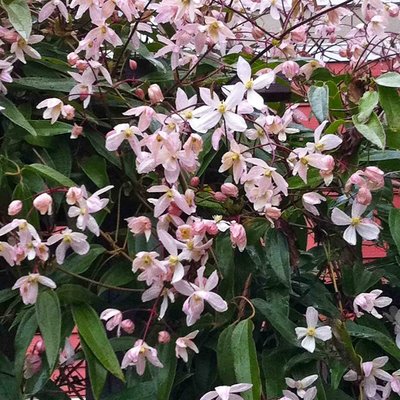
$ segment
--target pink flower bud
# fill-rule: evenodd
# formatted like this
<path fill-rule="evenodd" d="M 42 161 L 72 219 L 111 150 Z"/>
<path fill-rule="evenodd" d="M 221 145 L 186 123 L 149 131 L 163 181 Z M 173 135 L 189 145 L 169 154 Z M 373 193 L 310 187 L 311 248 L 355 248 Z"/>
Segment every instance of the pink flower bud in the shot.
<path fill-rule="evenodd" d="M 22 208 L 23 210 L 23 205 L 22 201 L 19 200 L 15 200 L 11 202 L 8 207 L 8 215 L 12 216 L 16 215 L 21 212 Z"/>
<path fill-rule="evenodd" d="M 343 48 L 339 49 L 339 55 L 344 58 L 348 58 L 348 53 L 347 49 Z"/>
<path fill-rule="evenodd" d="M 194 232 L 198 235 L 202 235 L 206 232 L 208 227 L 204 220 L 200 220 L 195 222 L 194 222 L 193 226 Z"/>
<path fill-rule="evenodd" d="M 285 61 L 281 66 L 281 70 L 284 75 L 289 79 L 291 79 L 299 74 L 300 70 L 300 68 L 298 64 L 296 62 L 292 61 Z"/>
<path fill-rule="evenodd" d="M 75 65 L 80 72 L 83 72 L 88 66 L 88 62 L 84 60 L 79 60 L 81 59 L 77 60 L 76 64 Z"/>
<path fill-rule="evenodd" d="M 298 43 L 305 43 L 307 39 L 307 32 L 308 26 L 306 25 L 302 25 L 291 32 L 291 38 L 293 42 Z"/>
<path fill-rule="evenodd" d="M 390 17 L 397 18 L 399 15 L 399 6 L 396 4 L 391 3 L 387 4 L 387 9 Z"/>
<path fill-rule="evenodd" d="M 242 50 L 247 54 L 252 55 L 254 51 L 253 50 L 252 48 L 248 46 L 244 46 Z"/>
<path fill-rule="evenodd" d="M 140 217 L 132 217 L 125 219 L 128 223 L 128 227 L 130 230 L 134 235 L 141 234 L 145 234 L 147 241 L 148 241 L 151 235 L 151 228 L 152 226 L 151 221 L 148 217 L 142 216 L 138 216 Z"/>
<path fill-rule="evenodd" d="M 129 60 L 129 68 L 133 71 L 135 71 L 137 68 L 137 62 L 134 60 Z"/>
<path fill-rule="evenodd" d="M 52 198 L 49 194 L 45 193 L 43 193 L 35 198 L 33 202 L 33 206 L 39 211 L 41 215 L 45 215 L 46 213 L 51 216 L 52 212 L 52 206 L 53 202 Z"/>
<path fill-rule="evenodd" d="M 210 222 L 206 224 L 207 228 L 207 233 L 214 236 L 215 235 L 217 235 L 219 231 L 217 224 L 213 221 L 210 221 Z"/>
<path fill-rule="evenodd" d="M 134 93 L 139 99 L 144 100 L 145 96 L 144 92 L 141 88 L 137 88 L 134 92 Z"/>
<path fill-rule="evenodd" d="M 278 220 L 281 216 L 281 211 L 279 208 L 273 207 L 268 207 L 265 212 L 266 217 L 271 219 L 274 220 Z"/>
<path fill-rule="evenodd" d="M 72 66 L 76 65 L 77 61 L 78 63 L 79 58 L 78 54 L 74 53 L 76 52 L 72 52 L 67 55 L 67 60 L 69 65 Z"/>
<path fill-rule="evenodd" d="M 224 194 L 221 192 L 215 192 L 213 197 L 215 197 L 213 198 L 219 202 L 224 202 L 226 201 L 228 197 Z"/>
<path fill-rule="evenodd" d="M 368 188 L 364 186 L 365 187 L 360 187 L 356 197 L 357 202 L 364 205 L 368 205 L 370 204 L 372 200 L 372 196 L 371 192 Z"/>
<path fill-rule="evenodd" d="M 372 166 L 370 167 L 365 168 L 364 172 L 364 176 L 369 180 L 370 186 L 369 184 L 371 190 L 376 190 L 382 188 L 384 185 L 384 172 L 377 167 Z"/>
<path fill-rule="evenodd" d="M 133 321 L 129 319 L 126 319 L 121 322 L 121 329 L 125 332 L 129 334 L 131 334 L 133 333 L 135 329 L 135 325 Z"/>
<path fill-rule="evenodd" d="M 200 178 L 196 176 L 194 177 L 192 177 L 190 181 L 190 185 L 194 187 L 198 187 L 198 186 L 200 182 Z"/>
<path fill-rule="evenodd" d="M 234 247 L 238 246 L 238 250 L 242 252 L 245 248 L 247 243 L 247 239 L 246 232 L 243 226 L 237 222 L 233 221 L 231 224 L 230 229 L 230 239 L 233 246 Z"/>
<path fill-rule="evenodd" d="M 182 214 L 182 211 L 173 201 L 168 208 L 168 213 L 172 215 L 179 216 Z"/>
<path fill-rule="evenodd" d="M 74 124 L 72 128 L 71 133 L 70 139 L 76 139 L 80 136 L 82 135 L 83 131 L 83 127 L 76 124 Z"/>
<path fill-rule="evenodd" d="M 64 118 L 68 120 L 72 120 L 75 116 L 75 109 L 73 106 L 69 105 L 64 105 L 61 110 L 61 112 Z"/>
<path fill-rule="evenodd" d="M 39 372 L 42 366 L 42 361 L 40 355 L 36 354 L 28 354 L 25 359 L 24 366 L 24 378 L 27 379 L 31 378 L 34 375 L 38 372 Z"/>
<path fill-rule="evenodd" d="M 70 187 L 66 195 L 66 200 L 67 204 L 72 205 L 73 205 L 83 198 L 81 197 L 83 197 L 82 189 L 77 187 Z"/>
<path fill-rule="evenodd" d="M 164 101 L 164 97 L 162 92 L 161 89 L 158 84 L 153 84 L 149 86 L 148 91 L 148 95 L 151 102 L 151 104 L 155 104 Z"/>
<path fill-rule="evenodd" d="M 34 349 L 37 353 L 37 354 L 41 354 L 41 353 L 45 352 L 46 348 L 43 339 L 39 339 L 36 343 Z"/>
<path fill-rule="evenodd" d="M 158 342 L 161 344 L 165 344 L 169 343 L 171 339 L 170 334 L 166 331 L 160 331 L 158 334 Z"/>
<path fill-rule="evenodd" d="M 237 198 L 239 193 L 239 189 L 234 184 L 230 183 L 224 183 L 221 187 L 221 192 L 225 195 L 229 197 Z"/>
<path fill-rule="evenodd" d="M 265 34 L 259 27 L 253 27 L 252 31 L 252 35 L 254 39 L 259 40 L 263 38 L 264 38 Z"/>

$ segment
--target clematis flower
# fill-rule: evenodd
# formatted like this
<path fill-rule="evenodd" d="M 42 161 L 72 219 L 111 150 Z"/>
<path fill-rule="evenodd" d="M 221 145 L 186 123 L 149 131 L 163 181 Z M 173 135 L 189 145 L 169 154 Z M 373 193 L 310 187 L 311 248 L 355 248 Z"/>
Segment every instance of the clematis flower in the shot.
<path fill-rule="evenodd" d="M 200 400 L 243 400 L 243 397 L 242 397 L 236 393 L 241 393 L 247 391 L 252 388 L 253 384 L 242 383 L 229 386 L 220 386 L 216 387 L 214 391 L 210 391 L 201 397 Z"/>
<path fill-rule="evenodd" d="M 149 241 L 151 234 L 151 228 L 152 226 L 151 221 L 148 217 L 142 216 L 138 217 L 130 217 L 124 220 L 128 222 L 128 227 L 133 234 L 136 235 L 140 234 L 144 234 L 147 242 Z"/>
<path fill-rule="evenodd" d="M 311 375 L 304 378 L 300 380 L 295 380 L 291 378 L 285 378 L 285 383 L 286 381 L 287 386 L 293 389 L 296 389 L 297 393 L 297 394 L 300 398 L 304 398 L 304 397 L 306 393 L 306 389 L 311 385 L 318 379 L 318 375 L 314 374 L 316 375 Z"/>
<path fill-rule="evenodd" d="M 305 391 L 304 396 L 300 398 L 302 398 L 305 400 L 311 400 L 315 399 L 316 395 L 317 395 L 317 391 L 316 387 L 312 387 Z M 290 391 L 286 390 L 283 390 L 283 395 L 285 395 L 278 400 L 299 400 L 299 397 L 294 393 Z"/>
<path fill-rule="evenodd" d="M 96 77 L 90 68 L 89 68 L 84 71 L 82 75 L 74 72 L 69 72 L 69 73 L 77 83 L 69 92 L 69 99 L 71 100 L 80 99 L 83 103 L 83 107 L 86 108 L 89 104 L 91 97 L 93 93 L 93 85 L 96 81 Z"/>
<path fill-rule="evenodd" d="M 52 289 L 56 289 L 56 284 L 50 278 L 43 276 L 38 273 L 34 273 L 22 277 L 17 280 L 13 286 L 11 290 L 19 289 L 24 304 L 35 304 L 37 299 L 38 293 L 39 283 Z"/>
<path fill-rule="evenodd" d="M 39 103 L 36 107 L 38 109 L 46 108 L 46 109 L 43 114 L 43 118 L 46 119 L 51 119 L 51 124 L 54 124 L 58 119 L 62 111 L 62 109 L 64 105 L 62 101 L 60 99 L 56 98 L 49 98 Z"/>
<path fill-rule="evenodd" d="M 218 312 L 225 312 L 228 308 L 227 303 L 217 294 L 210 291 L 217 286 L 219 280 L 217 271 L 213 272 L 208 279 L 204 277 L 205 266 L 198 268 L 196 283 L 190 283 L 186 281 L 182 280 L 174 284 L 175 289 L 180 293 L 188 297 L 183 306 L 183 311 L 187 316 L 186 321 L 188 326 L 192 325 L 199 319 L 201 314 L 204 310 L 204 301 L 205 301 Z"/>
<path fill-rule="evenodd" d="M 363 373 L 362 380 L 362 384 L 363 390 L 368 398 L 372 398 L 376 395 L 378 388 L 378 384 L 376 379 L 379 379 L 388 382 L 392 381 L 392 376 L 381 368 L 387 363 L 389 359 L 386 355 L 382 357 L 378 357 L 371 361 L 362 363 L 361 368 Z M 357 381 L 359 378 L 356 371 L 350 369 L 343 377 L 344 380 L 349 381 Z"/>
<path fill-rule="evenodd" d="M 247 244 L 247 239 L 246 232 L 243 226 L 235 221 L 232 221 L 231 225 L 230 226 L 230 239 L 233 246 L 233 248 L 237 246 L 239 251 L 242 253 L 245 248 Z"/>
<path fill-rule="evenodd" d="M 126 123 L 116 125 L 113 130 L 107 133 L 105 146 L 108 151 L 116 151 L 121 145 L 124 140 L 128 142 L 133 151 L 137 154 L 139 153 L 140 149 L 139 141 L 137 137 L 142 136 L 142 132 L 136 127 L 130 125 Z"/>
<path fill-rule="evenodd" d="M 321 204 L 321 202 L 326 201 L 326 198 L 316 192 L 309 192 L 302 195 L 302 203 L 305 209 L 314 215 L 318 216 L 320 214 L 316 206 L 314 205 Z"/>
<path fill-rule="evenodd" d="M 24 219 L 15 219 L 1 228 L 0 229 L 0 237 L 18 228 L 18 233 L 20 244 L 25 245 L 28 243 L 31 243 L 32 239 L 39 241 L 41 240 L 34 226 L 29 223 Z"/>
<path fill-rule="evenodd" d="M 308 307 L 306 313 L 307 328 L 299 327 L 295 328 L 296 333 L 298 339 L 302 339 L 301 346 L 313 354 L 316 344 L 316 339 L 324 341 L 330 340 L 332 337 L 331 327 L 327 326 L 317 327 L 318 323 L 318 313 L 316 309 L 312 307 Z"/>
<path fill-rule="evenodd" d="M 250 105 L 260 110 L 264 107 L 264 98 L 256 91 L 267 88 L 274 82 L 275 78 L 275 74 L 273 71 L 260 75 L 256 79 L 252 80 L 252 73 L 250 64 L 243 58 L 239 57 L 237 65 L 237 74 L 239 78 L 243 84 L 246 90 L 247 100 Z"/>
<path fill-rule="evenodd" d="M 339 146 L 342 142 L 342 139 L 336 135 L 331 134 L 327 134 L 321 137 L 321 135 L 326 125 L 330 121 L 324 121 L 314 130 L 314 143 L 308 142 L 306 145 L 310 153 L 320 153 L 326 151 L 332 150 Z"/>
<path fill-rule="evenodd" d="M 138 129 L 142 132 L 146 130 L 149 127 L 152 120 L 156 113 L 151 107 L 147 106 L 141 106 L 137 107 L 134 107 L 123 113 L 123 115 L 128 116 L 139 116 Z"/>
<path fill-rule="evenodd" d="M 390 382 L 391 389 L 392 389 L 394 393 L 400 394 L 400 369 L 392 373 L 392 378 Z"/>
<path fill-rule="evenodd" d="M 33 202 L 33 206 L 39 211 L 41 215 L 46 215 L 44 214 L 52 215 L 53 210 L 52 209 L 53 201 L 52 197 L 48 194 L 46 193 L 42 193 L 42 194 L 36 197 Z"/>
<path fill-rule="evenodd" d="M 236 37 L 230 29 L 222 22 L 214 18 L 209 16 L 205 16 L 204 18 L 206 25 L 199 27 L 200 32 L 207 32 L 211 40 L 215 43 L 222 42 L 226 42 L 226 39 L 235 39 Z"/>
<path fill-rule="evenodd" d="M 132 270 L 135 274 L 139 270 L 144 271 L 136 278 L 140 281 L 146 281 L 147 285 L 150 285 L 159 280 L 159 277 L 167 272 L 166 267 L 158 260 L 159 254 L 156 252 L 148 252 L 142 251 L 137 253 L 135 258 L 132 263 Z"/>
<path fill-rule="evenodd" d="M 0 256 L 4 258 L 9 265 L 12 266 L 15 264 L 15 257 L 16 259 L 15 251 L 14 247 L 9 244 L 10 243 L 4 242 L 0 242 Z"/>
<path fill-rule="evenodd" d="M 84 233 L 73 232 L 71 229 L 67 228 L 60 233 L 53 234 L 47 241 L 47 245 L 51 245 L 61 241 L 61 243 L 57 246 L 56 251 L 56 259 L 58 264 L 63 264 L 67 250 L 70 248 L 75 252 L 80 255 L 87 254 L 90 249 L 90 244 L 86 241 L 87 237 Z"/>
<path fill-rule="evenodd" d="M 196 330 L 183 337 L 179 337 L 176 341 L 175 353 L 177 358 L 182 358 L 184 362 L 188 362 L 188 352 L 187 350 L 188 348 L 192 350 L 196 353 L 199 353 L 199 350 L 192 340 L 196 337 L 200 330 Z"/>
<path fill-rule="evenodd" d="M 97 20 L 91 20 L 97 27 L 91 30 L 86 36 L 84 40 L 86 42 L 95 41 L 99 47 L 103 42 L 107 42 L 115 47 L 122 45 L 123 43 L 119 36 L 109 26 L 105 21 L 105 19 L 101 19 Z"/>
<path fill-rule="evenodd" d="M 238 183 L 243 179 L 247 171 L 245 159 L 251 155 L 245 151 L 248 149 L 246 146 L 239 144 L 233 139 L 230 143 L 230 150 L 223 155 L 222 160 L 222 164 L 218 171 L 223 172 L 231 168 L 232 168 L 233 176 L 235 182 Z"/>
<path fill-rule="evenodd" d="M 53 12 L 57 9 L 65 20 L 68 21 L 68 12 L 67 8 L 64 3 L 60 0 L 50 0 L 50 1 L 46 3 L 43 7 L 41 7 L 38 17 L 38 22 L 42 22 L 50 17 Z"/>
<path fill-rule="evenodd" d="M 106 330 L 111 331 L 117 327 L 117 337 L 120 337 L 121 325 L 123 317 L 122 312 L 116 309 L 105 309 L 100 315 L 100 319 L 103 320 L 107 321 L 106 324 Z"/>
<path fill-rule="evenodd" d="M 159 368 L 163 368 L 163 365 L 158 358 L 156 349 L 151 347 L 145 342 L 140 339 L 135 342 L 133 349 L 132 348 L 125 354 L 121 364 L 121 368 L 125 369 L 129 366 L 135 366 L 137 374 L 141 376 L 144 374 L 146 366 L 146 361 L 150 362 L 154 366 Z"/>
<path fill-rule="evenodd" d="M 160 320 L 164 317 L 166 312 L 168 308 L 169 302 L 174 303 L 175 301 L 175 297 L 174 290 L 164 287 L 164 284 L 159 281 L 155 281 L 148 289 L 144 291 L 141 298 L 142 302 L 145 302 L 156 299 L 161 296 L 162 300 L 158 319 Z"/>
<path fill-rule="evenodd" d="M 247 125 L 243 117 L 235 112 L 236 108 L 243 99 L 245 88 L 241 83 L 237 83 L 224 101 L 221 101 L 216 93 L 211 92 L 211 90 L 206 88 L 200 88 L 200 96 L 206 105 L 196 110 L 197 115 L 201 115 L 199 119 L 194 119 L 191 123 L 191 127 L 197 131 L 202 133 L 206 133 L 210 129 L 214 127 L 223 119 L 227 128 L 235 131 L 242 132 L 246 130 Z"/>
<path fill-rule="evenodd" d="M 41 42 L 45 37 L 42 35 L 32 35 L 26 40 L 19 35 L 17 41 L 11 44 L 10 52 L 14 54 L 17 59 L 23 63 L 26 64 L 25 54 L 29 56 L 34 59 L 41 59 L 41 55 L 29 45 L 34 44 Z"/>
<path fill-rule="evenodd" d="M 379 227 L 370 219 L 360 217 L 365 211 L 367 207 L 366 205 L 362 205 L 355 201 L 352 206 L 351 217 L 350 217 L 338 208 L 334 208 L 332 212 L 331 218 L 334 224 L 341 226 L 348 226 L 344 232 L 343 237 L 350 245 L 355 245 L 357 240 L 357 232 L 363 239 L 370 240 L 376 240 L 379 235 Z"/>
<path fill-rule="evenodd" d="M 8 61 L 4 60 L 0 60 L 0 93 L 8 94 L 7 93 L 7 89 L 2 82 L 11 83 L 13 80 L 11 76 L 11 73 L 13 69 L 13 65 Z M 5 109 L 4 107 L 0 107 L 0 111 Z"/>
<path fill-rule="evenodd" d="M 361 309 L 369 313 L 375 317 L 380 319 L 384 317 L 380 314 L 379 314 L 376 308 L 382 308 L 387 306 L 392 303 L 392 298 L 384 296 L 380 297 L 381 294 L 383 293 L 382 290 L 376 289 L 368 293 L 362 293 L 356 296 L 353 302 L 353 308 L 358 318 L 365 314 L 359 310 Z"/>

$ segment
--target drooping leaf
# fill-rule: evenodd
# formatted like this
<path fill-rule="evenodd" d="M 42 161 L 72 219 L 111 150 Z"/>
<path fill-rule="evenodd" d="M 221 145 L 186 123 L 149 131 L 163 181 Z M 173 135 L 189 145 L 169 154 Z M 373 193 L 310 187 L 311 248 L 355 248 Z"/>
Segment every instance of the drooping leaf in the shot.
<path fill-rule="evenodd" d="M 400 74 L 396 72 L 388 72 L 386 73 L 381 75 L 377 78 L 375 80 L 378 85 L 388 87 L 396 88 L 400 88 Z"/>
<path fill-rule="evenodd" d="M 381 279 L 380 275 L 369 271 L 367 269 L 364 265 L 356 264 L 353 266 L 346 266 L 342 268 L 342 284 L 343 292 L 348 296 L 355 296 L 360 293 L 365 292 L 375 284 Z"/>
<path fill-rule="evenodd" d="M 328 119 L 329 111 L 329 89 L 327 85 L 321 86 L 311 86 L 308 93 L 308 99 L 313 113 L 320 123 Z"/>
<path fill-rule="evenodd" d="M 45 343 L 46 351 L 46 355 L 50 371 L 52 371 L 54 368 L 58 359 L 61 342 L 61 310 L 59 300 L 56 294 L 51 290 L 45 290 L 40 292 L 35 306 L 36 308 L 36 314 L 39 327 Z"/>
<path fill-rule="evenodd" d="M 369 118 L 374 109 L 377 105 L 379 100 L 379 94 L 376 92 L 366 91 L 360 100 L 359 107 L 359 113 L 357 117 L 359 122 L 361 123 L 365 123 Z"/>
<path fill-rule="evenodd" d="M 399 254 L 400 252 L 400 209 L 392 208 L 389 213 L 389 222 L 390 232 L 393 239 L 397 247 Z"/>
<path fill-rule="evenodd" d="M 102 366 L 115 376 L 124 382 L 124 376 L 117 358 L 106 335 L 104 327 L 99 317 L 93 308 L 86 304 L 72 306 L 72 311 L 74 320 L 78 328 L 79 334 L 93 353 Z"/>
<path fill-rule="evenodd" d="M 37 173 L 44 178 L 63 186 L 69 187 L 77 185 L 69 178 L 52 168 L 46 165 L 40 164 L 34 163 L 36 164 L 31 164 L 24 167 L 29 170 Z"/>
<path fill-rule="evenodd" d="M 0 3 L 3 8 L 7 13 L 9 21 L 16 31 L 21 35 L 23 39 L 27 40 L 31 34 L 32 26 L 32 19 L 28 3 L 26 0 L 13 0 L 11 1 L 1 0 Z"/>
<path fill-rule="evenodd" d="M 109 184 L 109 179 L 107 173 L 107 168 L 106 161 L 104 158 L 97 155 L 93 155 L 82 163 L 81 166 L 86 175 L 93 181 L 98 188 L 103 188 Z"/>
<path fill-rule="evenodd" d="M 355 126 L 358 132 L 365 137 L 365 138 L 378 147 L 383 150 L 386 144 L 386 136 L 382 124 L 377 116 L 373 111 L 368 122 L 364 123 L 359 122 L 357 115 L 354 115 L 352 119 Z"/>
<path fill-rule="evenodd" d="M 65 78 L 54 79 L 49 79 L 45 77 L 40 77 L 37 76 L 33 77 L 28 77 L 16 79 L 14 82 L 14 86 L 20 86 L 24 88 L 31 89 L 47 91 L 52 91 L 68 93 L 72 89 L 74 85 L 74 81 L 71 77 Z"/>
<path fill-rule="evenodd" d="M 230 325 L 223 330 L 219 336 L 217 347 L 217 362 L 219 375 L 225 385 L 231 385 L 235 383 L 235 374 L 232 366 L 234 362 L 234 357 L 231 345 L 232 335 L 236 325 Z"/>
<path fill-rule="evenodd" d="M 33 127 L 25 117 L 11 101 L 7 98 L 4 95 L 0 94 L 0 106 L 5 108 L 1 112 L 4 116 L 16 125 L 20 127 L 26 131 L 33 136 L 37 136 L 37 133 Z"/>
<path fill-rule="evenodd" d="M 64 284 L 56 290 L 57 294 L 61 303 L 68 305 L 85 303 L 86 304 L 98 304 L 104 302 L 101 298 L 86 288 L 81 285 L 73 284 Z"/>
<path fill-rule="evenodd" d="M 254 386 L 249 390 L 243 393 L 242 396 L 245 400 L 260 400 L 262 388 L 256 349 L 252 333 L 254 329 L 254 325 L 249 318 L 238 323 L 232 333 L 231 343 L 234 360 L 233 366 L 235 372 L 236 382 L 243 383 L 250 383 Z"/>

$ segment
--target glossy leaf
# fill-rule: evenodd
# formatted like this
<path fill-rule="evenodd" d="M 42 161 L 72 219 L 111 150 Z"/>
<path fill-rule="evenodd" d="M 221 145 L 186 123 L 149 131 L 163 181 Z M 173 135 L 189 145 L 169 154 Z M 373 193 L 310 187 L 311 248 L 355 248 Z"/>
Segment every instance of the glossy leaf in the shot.
<path fill-rule="evenodd" d="M 377 78 L 375 80 L 378 85 L 388 87 L 396 88 L 400 88 L 400 74 L 396 72 L 388 72 L 386 73 L 381 75 Z"/>
<path fill-rule="evenodd" d="M 107 173 L 106 159 L 96 155 L 93 155 L 82 163 L 81 166 L 86 175 L 89 177 L 98 188 L 103 188 L 109 184 L 109 179 Z"/>
<path fill-rule="evenodd" d="M 386 136 L 383 127 L 376 114 L 372 113 L 368 122 L 364 123 L 359 123 L 357 116 L 353 116 L 352 120 L 358 132 L 362 135 L 369 141 L 378 147 L 383 150 L 385 148 L 386 140 Z"/>
<path fill-rule="evenodd" d="M 43 177 L 44 178 L 63 186 L 69 187 L 74 186 L 76 186 L 74 182 L 69 178 L 52 168 L 46 165 L 40 164 L 31 164 L 25 167 L 25 168 L 31 171 L 33 171 L 37 173 Z"/>
<path fill-rule="evenodd" d="M 393 208 L 390 210 L 389 217 L 389 225 L 391 234 L 396 245 L 399 253 L 400 253 L 400 209 Z"/>

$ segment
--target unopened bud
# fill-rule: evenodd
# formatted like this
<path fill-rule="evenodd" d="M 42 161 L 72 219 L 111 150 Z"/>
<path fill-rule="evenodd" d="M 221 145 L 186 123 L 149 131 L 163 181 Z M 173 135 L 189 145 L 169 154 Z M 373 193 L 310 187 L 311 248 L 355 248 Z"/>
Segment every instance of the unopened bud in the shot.
<path fill-rule="evenodd" d="M 19 200 L 15 200 L 11 202 L 8 207 L 8 215 L 12 216 L 16 215 L 21 212 L 22 208 L 23 210 L 23 205 L 22 201 Z"/>
<path fill-rule="evenodd" d="M 165 344 L 169 343 L 171 339 L 170 334 L 166 331 L 160 331 L 158 334 L 158 342 L 161 344 Z"/>
<path fill-rule="evenodd" d="M 194 177 L 192 177 L 190 181 L 190 185 L 194 187 L 197 187 L 200 183 L 200 178 L 196 176 Z"/>
<path fill-rule="evenodd" d="M 218 202 L 222 202 L 226 201 L 228 197 L 224 194 L 221 192 L 215 192 L 214 195 L 214 199 L 218 201 Z"/>
<path fill-rule="evenodd" d="M 131 334 L 133 333 L 135 329 L 135 325 L 133 321 L 129 319 L 126 319 L 121 322 L 121 329 L 125 332 L 129 334 Z"/>
<path fill-rule="evenodd" d="M 53 202 L 52 198 L 49 194 L 45 193 L 43 193 L 35 198 L 33 202 L 33 207 L 39 211 L 41 215 L 45 215 L 46 213 L 51 216 L 52 212 L 52 206 Z"/>
<path fill-rule="evenodd" d="M 133 71 L 135 71 L 137 68 L 137 62 L 134 60 L 129 60 L 129 68 Z"/>
<path fill-rule="evenodd" d="M 149 86 L 148 91 L 148 95 L 152 105 L 163 101 L 164 99 L 163 93 L 162 93 L 161 89 L 158 84 L 153 84 Z"/>
<path fill-rule="evenodd" d="M 145 95 L 144 91 L 140 88 L 137 88 L 134 92 L 135 95 L 142 100 L 144 100 L 145 96 Z"/>

